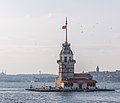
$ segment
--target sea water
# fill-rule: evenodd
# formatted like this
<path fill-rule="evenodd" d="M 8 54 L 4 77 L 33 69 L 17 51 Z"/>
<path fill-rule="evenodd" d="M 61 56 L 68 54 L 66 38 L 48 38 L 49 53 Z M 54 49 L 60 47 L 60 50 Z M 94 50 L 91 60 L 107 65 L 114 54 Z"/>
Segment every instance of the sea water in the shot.
<path fill-rule="evenodd" d="M 41 92 L 25 91 L 25 88 L 29 88 L 30 85 L 37 86 L 35 87 L 43 86 L 47 86 L 51 85 L 54 86 L 54 83 L 49 83 L 51 82 L 46 83 L 40 82 L 33 83 L 25 82 L 0 82 L 0 103 L 120 103 L 120 83 L 99 83 L 96 85 L 100 88 L 107 88 L 114 89 L 117 91 L 103 92 Z"/>

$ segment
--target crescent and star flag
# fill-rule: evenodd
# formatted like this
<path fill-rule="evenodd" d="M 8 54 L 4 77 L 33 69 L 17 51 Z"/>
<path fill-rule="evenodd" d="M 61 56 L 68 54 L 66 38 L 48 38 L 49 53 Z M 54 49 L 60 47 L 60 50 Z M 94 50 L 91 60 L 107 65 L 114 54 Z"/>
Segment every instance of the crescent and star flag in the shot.
<path fill-rule="evenodd" d="M 67 29 L 67 25 L 64 25 L 63 27 L 62 25 L 62 29 Z"/>

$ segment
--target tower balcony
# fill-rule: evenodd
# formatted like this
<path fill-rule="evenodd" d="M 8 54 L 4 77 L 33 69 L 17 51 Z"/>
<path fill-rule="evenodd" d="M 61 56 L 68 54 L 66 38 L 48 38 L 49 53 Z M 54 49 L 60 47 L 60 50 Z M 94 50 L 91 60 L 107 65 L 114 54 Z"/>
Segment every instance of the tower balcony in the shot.
<path fill-rule="evenodd" d="M 71 64 L 69 63 L 74 64 L 76 63 L 76 60 L 72 60 L 66 61 L 57 60 L 58 65 L 60 63 L 67 64 Z"/>
<path fill-rule="evenodd" d="M 61 64 L 61 60 L 57 60 L 58 65 L 60 62 Z"/>

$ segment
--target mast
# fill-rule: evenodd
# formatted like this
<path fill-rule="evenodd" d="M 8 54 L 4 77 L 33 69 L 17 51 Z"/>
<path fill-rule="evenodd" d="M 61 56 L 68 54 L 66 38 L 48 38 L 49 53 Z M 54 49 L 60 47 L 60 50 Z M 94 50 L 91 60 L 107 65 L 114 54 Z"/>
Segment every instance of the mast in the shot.
<path fill-rule="evenodd" d="M 67 16 L 66 18 L 66 45 L 67 43 Z"/>

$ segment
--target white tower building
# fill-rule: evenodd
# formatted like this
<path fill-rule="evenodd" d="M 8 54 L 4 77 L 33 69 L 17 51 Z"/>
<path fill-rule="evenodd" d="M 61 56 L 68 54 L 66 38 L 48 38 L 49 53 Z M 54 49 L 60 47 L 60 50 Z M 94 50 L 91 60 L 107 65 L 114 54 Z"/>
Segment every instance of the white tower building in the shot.
<path fill-rule="evenodd" d="M 57 60 L 57 62 L 59 65 L 59 74 L 57 78 L 56 79 L 56 87 L 59 88 L 61 87 L 62 83 L 62 81 L 72 78 L 74 78 L 74 65 L 76 62 L 73 58 L 73 53 L 70 47 L 70 43 L 67 42 L 67 17 L 66 20 L 66 25 L 61 28 L 66 29 L 66 39 L 65 43 L 63 43 L 61 52 L 60 52 L 59 56 L 59 60 Z"/>

